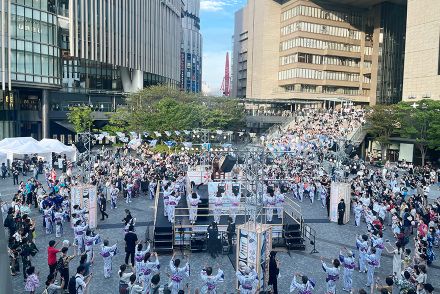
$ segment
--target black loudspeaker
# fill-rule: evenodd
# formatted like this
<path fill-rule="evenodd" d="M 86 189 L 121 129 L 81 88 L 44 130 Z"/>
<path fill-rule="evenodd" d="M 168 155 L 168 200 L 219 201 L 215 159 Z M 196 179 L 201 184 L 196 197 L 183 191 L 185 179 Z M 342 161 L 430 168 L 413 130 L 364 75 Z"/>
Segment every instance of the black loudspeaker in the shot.
<path fill-rule="evenodd" d="M 83 142 L 81 141 L 79 141 L 75 143 L 74 144 L 77 149 L 79 153 L 82 153 L 86 151 L 86 149 Z"/>
<path fill-rule="evenodd" d="M 274 193 L 274 187 L 272 186 L 268 186 L 267 189 L 267 193 Z"/>
<path fill-rule="evenodd" d="M 227 172 L 231 172 L 237 160 L 234 156 L 228 154 L 228 155 L 225 156 L 221 158 L 219 162 L 220 168 L 221 171 L 227 173 Z"/>
<path fill-rule="evenodd" d="M 218 184 L 218 192 L 223 193 L 225 192 L 225 185 L 224 184 L 220 184 L 219 186 Z"/>
<path fill-rule="evenodd" d="M 236 185 L 233 185 L 232 187 L 232 191 L 234 195 L 238 195 L 240 190 L 240 187 Z"/>
<path fill-rule="evenodd" d="M 244 164 L 245 162 L 245 158 L 241 156 L 238 156 L 237 159 L 237 163 L 240 164 Z"/>

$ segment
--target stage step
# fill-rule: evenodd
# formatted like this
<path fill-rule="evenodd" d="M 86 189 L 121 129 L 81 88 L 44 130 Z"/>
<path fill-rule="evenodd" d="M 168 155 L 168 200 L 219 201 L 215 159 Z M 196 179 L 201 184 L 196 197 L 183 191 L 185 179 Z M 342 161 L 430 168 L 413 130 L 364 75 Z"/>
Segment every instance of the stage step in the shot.
<path fill-rule="evenodd" d="M 154 250 L 157 252 L 172 252 L 173 250 L 173 240 L 174 236 L 173 233 L 173 229 L 170 225 L 170 227 L 156 227 L 154 231 Z"/>
<path fill-rule="evenodd" d="M 286 247 L 290 250 L 305 250 L 304 238 L 303 238 L 300 224 L 292 223 L 288 224 L 284 224 L 282 234 Z"/>

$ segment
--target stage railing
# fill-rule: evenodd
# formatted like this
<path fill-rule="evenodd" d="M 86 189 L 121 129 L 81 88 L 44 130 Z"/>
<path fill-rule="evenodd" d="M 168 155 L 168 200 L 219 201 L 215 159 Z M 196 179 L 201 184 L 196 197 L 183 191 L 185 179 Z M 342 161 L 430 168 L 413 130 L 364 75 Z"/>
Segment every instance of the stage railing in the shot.
<path fill-rule="evenodd" d="M 298 224 L 302 225 L 303 220 L 302 219 L 302 213 L 300 205 L 288 197 L 285 197 L 284 208 L 284 212 L 294 219 Z"/>
<path fill-rule="evenodd" d="M 157 212 L 158 203 L 159 199 L 161 186 L 161 182 L 159 181 L 157 181 L 157 185 L 155 197 L 155 203 L 154 208 L 155 206 L 154 215 L 154 227 L 156 226 Z"/>

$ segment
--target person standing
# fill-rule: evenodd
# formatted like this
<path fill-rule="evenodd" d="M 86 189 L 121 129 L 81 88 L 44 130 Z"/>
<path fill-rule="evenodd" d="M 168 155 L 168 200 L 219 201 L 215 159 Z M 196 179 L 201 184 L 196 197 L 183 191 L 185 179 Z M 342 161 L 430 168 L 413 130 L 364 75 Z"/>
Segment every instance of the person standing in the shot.
<path fill-rule="evenodd" d="M 75 290 L 76 294 L 82 294 L 87 293 L 87 288 L 92 278 L 92 274 L 88 275 L 89 276 L 84 276 L 85 272 L 85 270 L 84 266 L 81 265 L 77 267 L 77 272 L 75 276 Z"/>
<path fill-rule="evenodd" d="M 218 273 L 214 276 L 212 274 L 213 271 L 211 267 L 204 267 L 206 268 L 202 269 L 200 275 L 204 285 L 202 289 L 201 293 L 211 294 L 215 294 L 216 292 L 216 288 L 217 284 L 224 281 L 224 272 L 220 269 L 218 269 Z"/>
<path fill-rule="evenodd" d="M 344 199 L 341 199 L 337 207 L 338 213 L 338 225 L 342 225 L 344 224 L 343 222 L 346 209 L 346 205 L 345 204 Z"/>
<path fill-rule="evenodd" d="M 75 255 L 69 256 L 67 255 L 68 247 L 64 247 L 61 249 L 62 255 L 59 259 L 57 265 L 57 269 L 60 273 L 60 275 L 65 281 L 69 281 L 69 264 L 71 260 L 75 257 Z M 65 283 L 64 288 L 64 290 L 66 290 L 68 286 L 68 283 Z"/>
<path fill-rule="evenodd" d="M 5 179 L 6 177 L 7 172 L 7 168 L 5 164 L 6 163 L 2 163 L 1 170 L 1 175 L 2 179 Z"/>
<path fill-rule="evenodd" d="M 201 201 L 200 200 L 200 196 L 195 192 L 191 193 L 193 194 L 187 196 L 187 200 L 190 205 L 189 212 L 189 219 L 192 225 L 193 224 L 194 224 L 197 218 L 198 206 L 198 205 Z"/>
<path fill-rule="evenodd" d="M 103 258 L 104 264 L 104 278 L 110 278 L 112 271 L 112 257 L 116 254 L 117 248 L 117 243 L 112 246 L 109 246 L 109 242 L 108 240 L 104 240 L 101 248 L 101 252 L 100 253 Z"/>
<path fill-rule="evenodd" d="M 62 251 L 54 247 L 60 242 L 58 241 L 51 240 L 50 242 L 49 240 L 49 245 L 47 249 L 48 259 L 47 257 L 49 269 L 50 274 L 54 274 L 56 270 L 57 265 L 57 261 L 56 254 Z"/>
<path fill-rule="evenodd" d="M 99 199 L 99 207 L 101 214 L 101 220 L 104 220 L 104 217 L 108 218 L 108 214 L 106 212 L 106 206 L 107 200 L 104 195 L 104 194 L 101 193 Z"/>
<path fill-rule="evenodd" d="M 228 219 L 227 234 L 229 248 L 229 252 L 232 253 L 233 243 L 233 238 L 235 234 L 236 229 L 235 224 L 233 221 L 232 217 L 228 217 Z"/>
<path fill-rule="evenodd" d="M 236 273 L 237 280 L 239 281 L 239 293 L 246 294 L 254 294 L 255 292 L 256 285 L 258 282 L 258 275 L 254 268 L 251 268 L 247 266 L 246 265 L 243 271 L 238 270 Z"/>
<path fill-rule="evenodd" d="M 168 287 L 171 288 L 171 294 L 178 294 L 182 287 L 182 282 L 185 276 L 189 277 L 189 272 L 190 268 L 189 265 L 189 261 L 188 259 L 184 267 L 179 267 L 180 263 L 180 259 L 175 259 L 175 253 L 173 253 L 173 255 L 170 261 L 169 266 L 171 274 L 170 279 L 170 283 L 169 281 Z"/>
<path fill-rule="evenodd" d="M 327 294 L 335 294 L 336 292 L 336 283 L 339 279 L 339 270 L 340 262 L 337 258 L 332 261 L 332 266 L 327 266 L 325 262 L 324 263 L 323 258 L 321 258 L 322 267 L 324 271 L 325 271 L 327 275 L 326 279 L 327 285 Z"/>
<path fill-rule="evenodd" d="M 133 232 L 134 228 L 133 226 L 128 227 L 128 231 L 125 235 L 124 239 L 126 243 L 125 248 L 126 255 L 125 258 L 125 264 L 128 265 L 128 261 L 130 257 L 130 259 L 131 264 L 134 268 L 134 259 L 136 248 L 136 243 L 138 240 L 137 234 Z"/>
<path fill-rule="evenodd" d="M 218 239 L 218 231 L 217 224 L 214 222 L 212 222 L 210 226 L 209 226 L 207 230 L 208 234 L 208 238 L 207 247 L 208 251 L 214 259 L 215 258 L 217 257 L 218 247 L 217 245 L 219 240 Z"/>
<path fill-rule="evenodd" d="M 12 169 L 13 181 L 13 185 L 18 185 L 19 183 L 18 177 L 20 173 L 18 168 L 15 164 Z"/>
<path fill-rule="evenodd" d="M 277 281 L 279 273 L 279 262 L 276 258 L 276 253 L 275 251 L 271 251 L 270 253 L 269 268 L 269 276 L 268 285 L 272 285 L 273 293 L 274 294 L 278 294 Z"/>
<path fill-rule="evenodd" d="M 344 247 L 343 249 L 347 252 L 347 256 L 343 255 L 342 249 L 340 252 L 339 259 L 343 266 L 344 267 L 343 280 L 344 285 L 343 290 L 349 292 L 351 292 L 352 288 L 353 274 L 353 272 L 355 268 L 355 261 L 353 252 L 348 250 Z"/>

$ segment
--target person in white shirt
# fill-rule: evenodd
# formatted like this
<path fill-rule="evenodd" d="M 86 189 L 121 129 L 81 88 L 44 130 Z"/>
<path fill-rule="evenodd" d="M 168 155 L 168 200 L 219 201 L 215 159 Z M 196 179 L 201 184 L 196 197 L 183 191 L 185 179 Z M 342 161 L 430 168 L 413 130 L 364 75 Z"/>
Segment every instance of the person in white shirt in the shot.
<path fill-rule="evenodd" d="M 78 294 L 82 294 L 86 293 L 88 284 L 89 284 L 92 278 L 92 273 L 89 275 L 85 277 L 84 276 L 85 270 L 86 270 L 84 266 L 82 265 L 81 265 L 77 267 L 77 272 L 75 276 L 75 281 L 76 293 Z"/>

